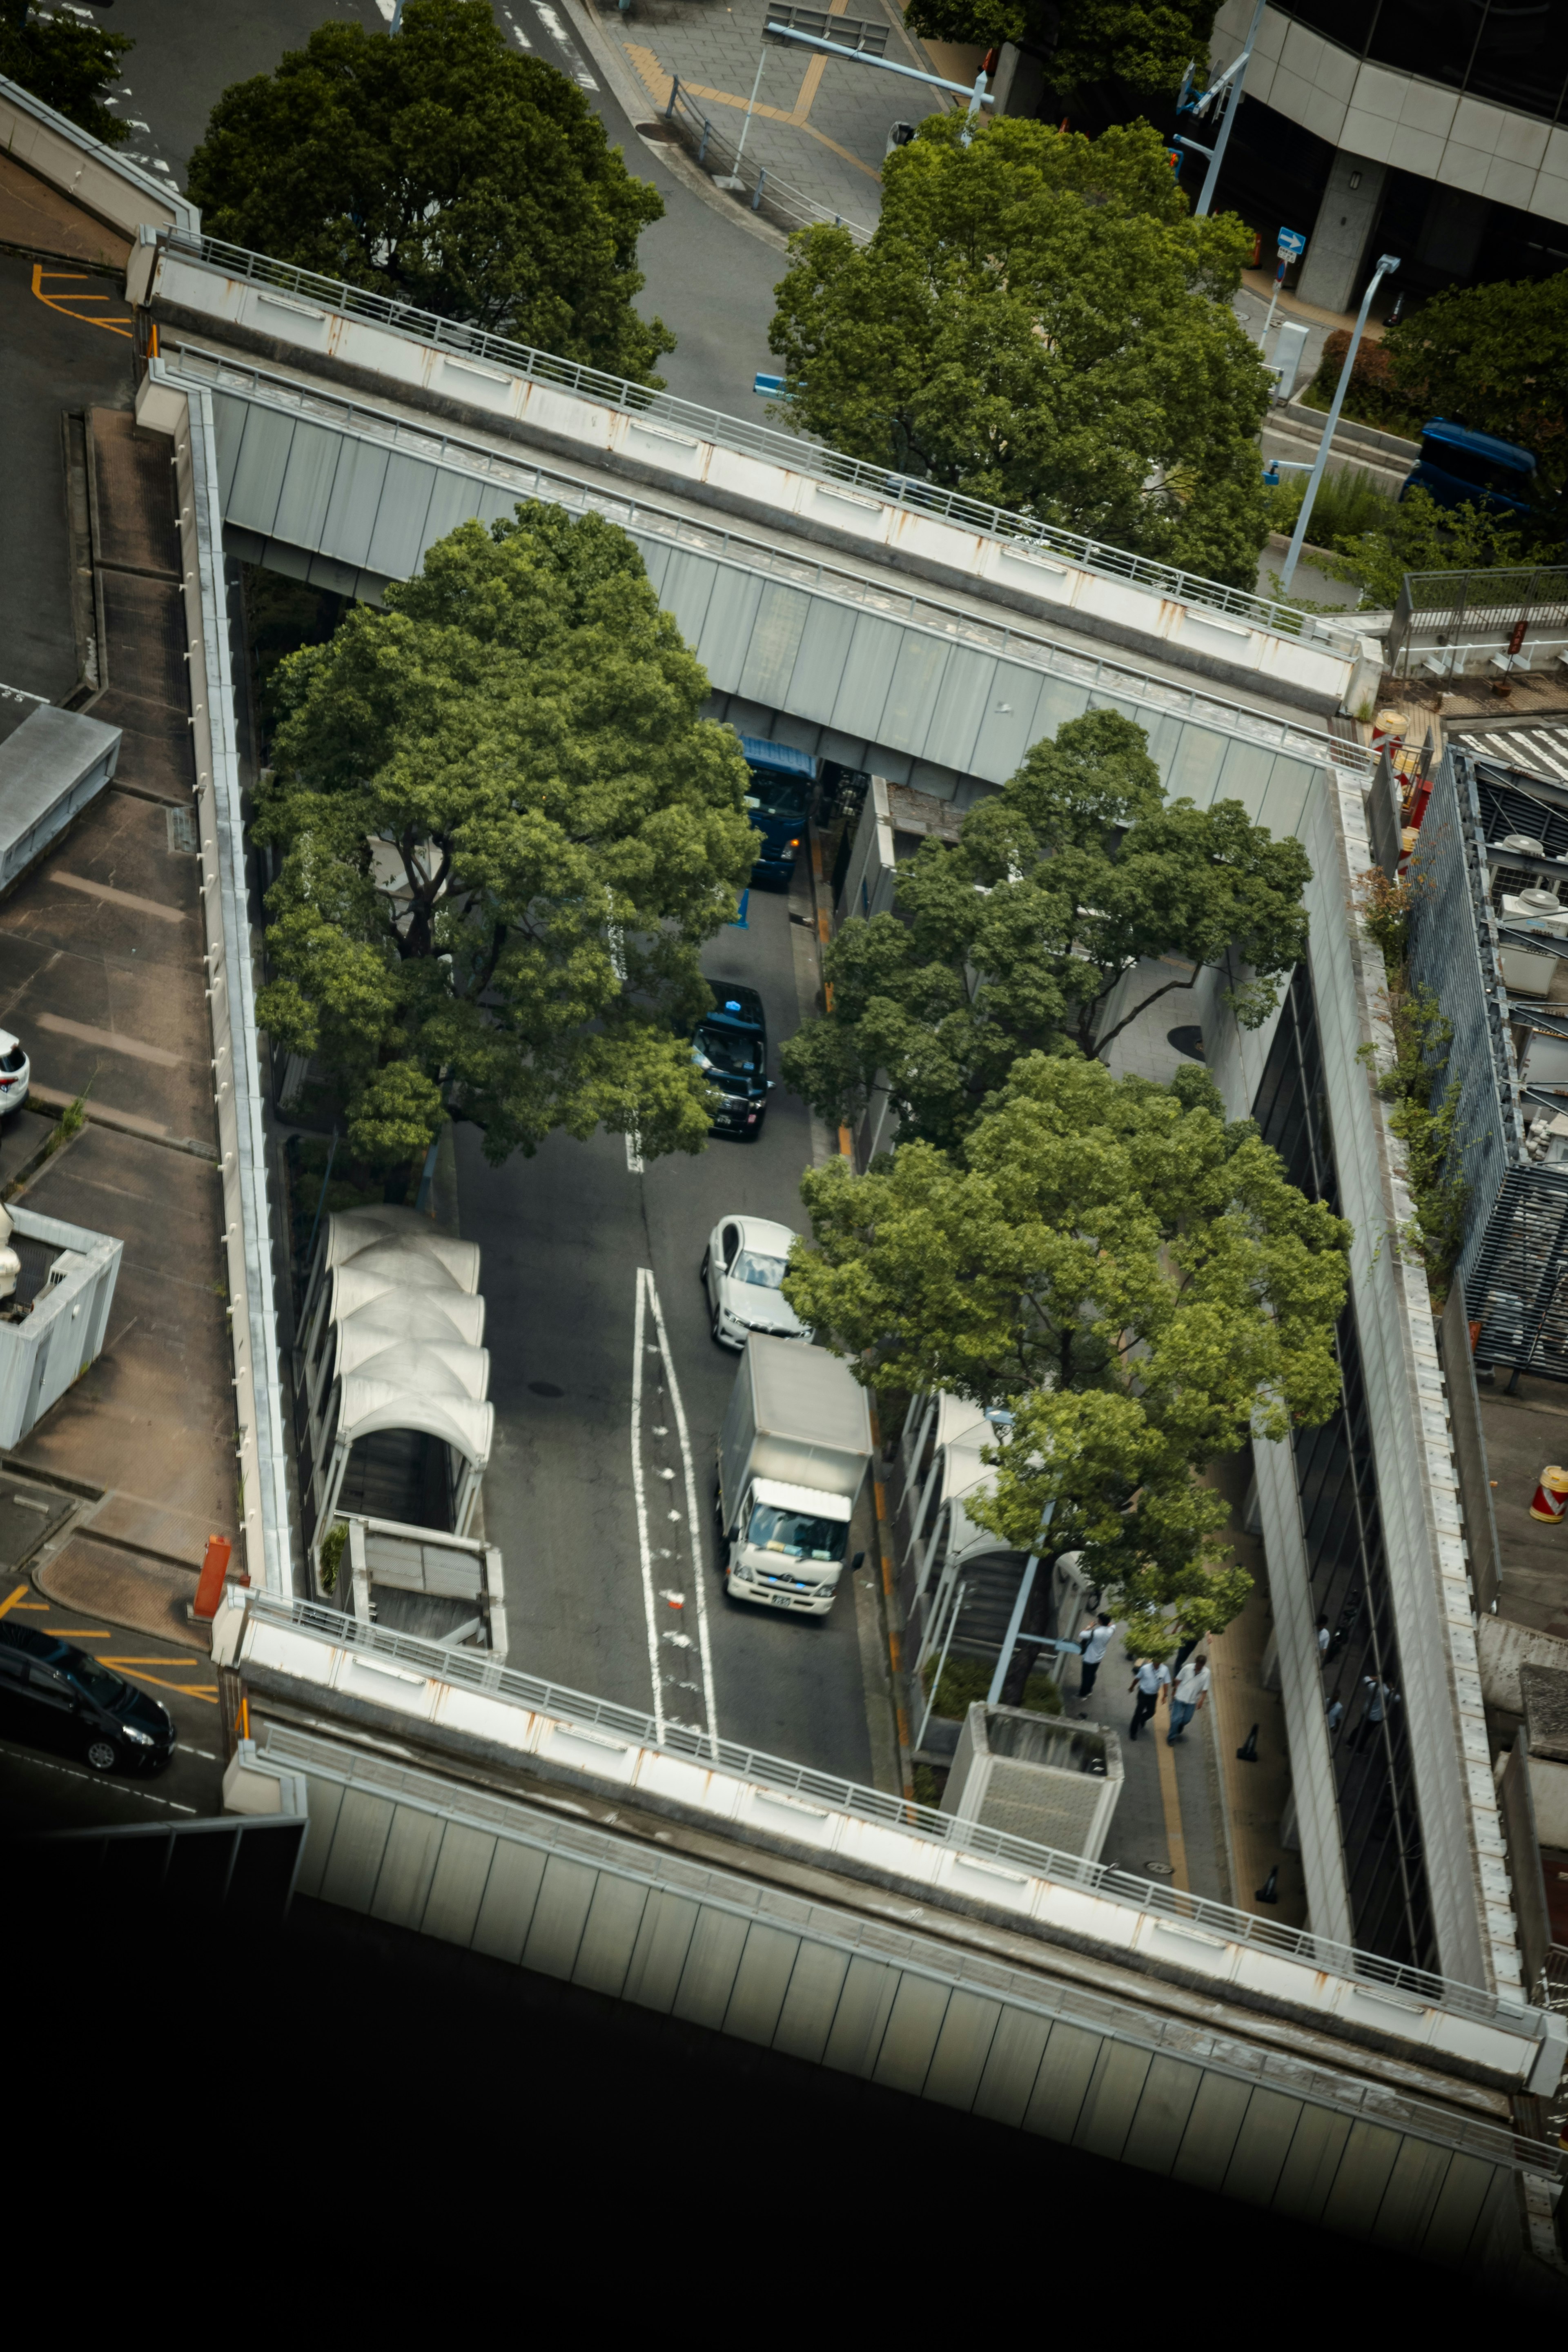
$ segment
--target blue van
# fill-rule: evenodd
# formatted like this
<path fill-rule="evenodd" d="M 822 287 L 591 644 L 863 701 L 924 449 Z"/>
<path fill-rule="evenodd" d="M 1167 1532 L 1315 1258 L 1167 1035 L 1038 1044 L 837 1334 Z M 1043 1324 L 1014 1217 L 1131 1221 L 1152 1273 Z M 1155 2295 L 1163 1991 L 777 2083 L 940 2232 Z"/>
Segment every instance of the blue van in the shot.
<path fill-rule="evenodd" d="M 787 885 L 793 875 L 797 849 L 805 837 L 817 762 L 810 755 L 788 746 L 742 734 L 739 740 L 752 776 L 752 789 L 744 803 L 752 823 L 763 838 L 752 872 L 753 880 L 772 880 Z"/>
<path fill-rule="evenodd" d="M 1468 502 L 1494 514 L 1530 517 L 1534 511 L 1536 457 L 1524 447 L 1436 418 L 1424 425 L 1418 461 L 1404 484 L 1404 491 L 1419 486 L 1439 505 L 1451 508 Z"/>

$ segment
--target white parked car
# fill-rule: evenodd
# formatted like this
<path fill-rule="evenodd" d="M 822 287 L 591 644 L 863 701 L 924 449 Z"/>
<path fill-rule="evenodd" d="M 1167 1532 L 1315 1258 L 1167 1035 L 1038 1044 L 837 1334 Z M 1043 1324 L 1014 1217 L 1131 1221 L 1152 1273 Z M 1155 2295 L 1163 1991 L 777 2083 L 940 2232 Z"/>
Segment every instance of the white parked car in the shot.
<path fill-rule="evenodd" d="M 785 1275 L 790 1247 L 796 1236 L 787 1226 L 754 1217 L 733 1215 L 721 1221 L 710 1236 L 700 1270 L 708 1293 L 713 1339 L 738 1351 L 753 1331 L 782 1338 L 809 1340 L 810 1335 L 779 1289 Z"/>
<path fill-rule="evenodd" d="M 27 1099 L 30 1083 L 30 1066 L 28 1057 L 16 1037 L 9 1033 L 0 1030 L 0 1117 L 22 1108 Z"/>

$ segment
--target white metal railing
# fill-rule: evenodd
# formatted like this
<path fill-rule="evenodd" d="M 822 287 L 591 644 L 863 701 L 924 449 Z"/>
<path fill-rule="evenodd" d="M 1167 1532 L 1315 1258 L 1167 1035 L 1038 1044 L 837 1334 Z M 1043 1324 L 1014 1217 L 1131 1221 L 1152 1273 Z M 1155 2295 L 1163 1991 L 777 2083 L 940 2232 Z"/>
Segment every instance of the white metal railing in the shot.
<path fill-rule="evenodd" d="M 314 1634 L 342 1649 L 366 1653 L 417 1669 L 423 1679 L 479 1692 L 537 1714 L 616 1734 L 639 1748 L 703 1764 L 731 1779 L 782 1791 L 837 1812 L 901 1831 L 920 1840 L 1013 1864 L 1034 1878 L 1081 1890 L 1156 1918 L 1178 1920 L 1197 1932 L 1301 1962 L 1313 1970 L 1405 1994 L 1426 2007 L 1501 2025 L 1525 2041 L 1546 2037 L 1546 2013 L 1520 1996 L 1488 1992 L 1168 1886 L 948 1814 L 936 1809 L 667 1721 L 660 1738 L 651 1716 L 521 1672 L 479 1653 L 450 1652 L 431 1642 L 362 1623 L 324 1605 L 252 1592 L 246 1601 L 251 1619 Z"/>
<path fill-rule="evenodd" d="M 801 436 L 751 422 L 537 350 L 484 330 L 218 240 L 169 231 L 158 240 L 167 252 L 227 277 L 276 289 L 445 350 L 493 361 L 516 377 L 562 387 L 615 410 L 658 416 L 717 446 L 758 457 L 797 474 L 858 486 L 893 505 L 952 521 L 996 541 L 1026 541 L 1065 556 L 1081 570 L 1145 587 L 1162 598 L 1239 618 L 1263 630 L 1346 656 L 1359 634 L 1353 622 L 1310 614 L 1282 601 L 1258 596 L 914 478 L 837 452 Z"/>
<path fill-rule="evenodd" d="M 1142 704 L 1157 714 L 1193 722 L 1231 738 L 1365 777 L 1374 757 L 1368 747 L 1098 655 L 1082 655 L 1028 627 L 992 621 L 888 583 L 888 575 L 853 571 L 842 562 L 800 555 L 634 496 L 601 489 L 553 467 L 453 434 L 436 433 L 353 400 L 310 390 L 245 362 L 184 347 L 162 354 L 156 364 L 163 380 L 242 393 L 247 400 L 374 440 L 425 460 L 576 511 L 594 511 L 628 530 L 668 541 L 681 549 L 769 575 L 914 627 Z"/>

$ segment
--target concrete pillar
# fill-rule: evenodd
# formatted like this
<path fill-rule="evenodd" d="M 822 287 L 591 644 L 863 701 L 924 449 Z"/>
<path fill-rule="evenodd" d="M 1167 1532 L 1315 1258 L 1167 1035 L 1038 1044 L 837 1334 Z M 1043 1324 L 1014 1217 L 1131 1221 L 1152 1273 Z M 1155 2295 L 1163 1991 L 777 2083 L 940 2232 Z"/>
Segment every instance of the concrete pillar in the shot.
<path fill-rule="evenodd" d="M 1342 150 L 1335 154 L 1296 291 L 1300 300 L 1339 313 L 1352 308 L 1363 257 L 1374 227 L 1386 176 L 1386 166 Z"/>
<path fill-rule="evenodd" d="M 994 113 L 1035 119 L 1038 117 L 1046 90 L 1045 65 L 1038 58 L 1022 51 L 1011 42 L 1003 45 L 993 86 L 995 100 Z"/>

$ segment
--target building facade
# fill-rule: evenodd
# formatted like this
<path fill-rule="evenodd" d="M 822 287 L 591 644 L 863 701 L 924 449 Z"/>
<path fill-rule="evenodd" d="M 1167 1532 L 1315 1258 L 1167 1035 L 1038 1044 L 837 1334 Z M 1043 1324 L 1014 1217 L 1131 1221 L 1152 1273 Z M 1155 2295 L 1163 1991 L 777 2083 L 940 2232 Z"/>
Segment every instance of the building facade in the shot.
<path fill-rule="evenodd" d="M 1295 289 L 1303 300 L 1340 312 L 1353 307 L 1380 253 L 1394 253 L 1402 266 L 1394 294 L 1418 297 L 1446 286 L 1547 275 L 1568 263 L 1568 10 L 1553 0 L 1295 0 L 1295 5 L 1266 8 L 1222 174 L 1220 199 L 1258 226 L 1267 250 L 1279 225 L 1302 230 L 1310 240 Z M 1225 0 L 1215 23 L 1213 61 L 1222 68 L 1238 55 L 1253 16 L 1252 0 Z"/>

